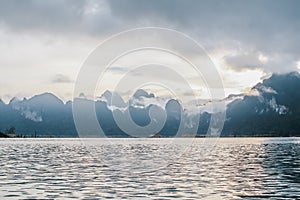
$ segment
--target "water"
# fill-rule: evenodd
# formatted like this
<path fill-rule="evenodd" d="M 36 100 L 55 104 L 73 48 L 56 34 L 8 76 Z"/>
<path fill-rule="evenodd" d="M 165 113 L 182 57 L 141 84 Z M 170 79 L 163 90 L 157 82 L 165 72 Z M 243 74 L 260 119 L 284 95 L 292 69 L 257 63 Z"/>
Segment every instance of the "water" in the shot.
<path fill-rule="evenodd" d="M 168 199 L 172 198 L 191 199 L 259 199 L 263 198 L 278 199 L 300 199 L 300 138 L 225 138 L 219 139 L 216 145 L 212 146 L 206 145 L 204 138 L 194 139 L 157 139 L 113 139 L 109 140 L 97 139 L 90 140 L 70 139 L 0 139 L 0 199 L 33 199 L 37 198 L 56 199 L 103 199 L 107 198 L 118 199 Z"/>

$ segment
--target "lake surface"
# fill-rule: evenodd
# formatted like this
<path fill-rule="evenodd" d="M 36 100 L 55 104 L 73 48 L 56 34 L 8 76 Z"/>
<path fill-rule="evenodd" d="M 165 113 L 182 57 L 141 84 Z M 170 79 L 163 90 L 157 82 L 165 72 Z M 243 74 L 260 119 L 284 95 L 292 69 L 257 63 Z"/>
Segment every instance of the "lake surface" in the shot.
<path fill-rule="evenodd" d="M 20 139 L 0 139 L 0 199 L 32 199 L 36 198 L 55 199 L 103 199 L 107 198 L 118 199 L 169 199 L 173 198 L 190 199 L 259 199 L 263 198 L 284 199 L 300 199 L 300 138 L 222 138 L 217 140 L 200 138 L 194 139 L 165 139 L 155 138 L 153 139 Z"/>

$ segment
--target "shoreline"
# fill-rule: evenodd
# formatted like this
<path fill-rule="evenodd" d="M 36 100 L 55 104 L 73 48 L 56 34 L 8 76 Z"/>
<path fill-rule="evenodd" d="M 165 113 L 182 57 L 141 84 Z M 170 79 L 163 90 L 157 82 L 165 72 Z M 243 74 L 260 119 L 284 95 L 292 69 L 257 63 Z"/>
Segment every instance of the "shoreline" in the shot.
<path fill-rule="evenodd" d="M 300 136 L 238 136 L 236 137 L 228 136 L 214 137 L 209 136 L 205 137 L 158 137 L 143 137 L 137 138 L 139 137 L 0 137 L 0 139 L 202 139 L 200 138 L 206 139 L 210 139 L 208 138 L 215 139 L 219 139 L 217 138 L 226 139 L 232 139 L 237 138 L 235 139 L 250 138 L 300 138 Z"/>

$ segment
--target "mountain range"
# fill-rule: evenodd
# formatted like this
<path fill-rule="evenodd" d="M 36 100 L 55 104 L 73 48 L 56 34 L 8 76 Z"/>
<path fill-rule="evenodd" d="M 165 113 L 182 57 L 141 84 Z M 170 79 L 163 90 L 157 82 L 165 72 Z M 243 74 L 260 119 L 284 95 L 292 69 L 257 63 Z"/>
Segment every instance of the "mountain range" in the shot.
<path fill-rule="evenodd" d="M 285 74 L 275 74 L 254 86 L 248 94 L 230 95 L 222 101 L 226 102 L 226 119 L 221 136 L 300 136 L 300 74 L 296 72 Z M 113 115 L 120 115 L 124 120 L 129 113 L 134 123 L 141 127 L 145 127 L 152 123 L 142 135 L 157 134 L 163 137 L 182 136 L 192 131 L 195 126 L 199 125 L 197 132 L 200 136 L 206 133 L 209 125 L 212 113 L 206 107 L 209 101 L 203 100 L 203 105 L 198 105 L 201 111 L 196 113 L 183 107 L 177 99 L 166 99 L 157 97 L 153 94 L 140 89 L 126 102 L 115 92 L 107 91 L 93 103 L 95 104 L 97 118 L 102 129 L 108 137 L 133 137 L 118 126 Z M 0 132 L 11 127 L 16 127 L 16 134 L 28 136 L 36 135 L 40 137 L 78 137 L 73 118 L 72 109 L 72 101 L 64 102 L 54 95 L 50 93 L 44 93 L 32 97 L 28 99 L 21 99 L 14 98 L 7 104 L 0 100 Z M 91 103 L 91 101 L 83 97 L 77 99 L 85 103 Z M 199 120 L 196 116 L 200 116 Z"/>

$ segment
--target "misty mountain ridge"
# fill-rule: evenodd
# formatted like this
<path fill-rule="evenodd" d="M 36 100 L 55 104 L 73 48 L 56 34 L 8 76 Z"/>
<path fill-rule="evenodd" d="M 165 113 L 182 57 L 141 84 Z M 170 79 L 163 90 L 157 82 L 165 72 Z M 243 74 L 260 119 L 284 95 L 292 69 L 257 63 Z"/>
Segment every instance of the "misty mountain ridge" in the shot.
<path fill-rule="evenodd" d="M 230 95 L 223 100 L 227 106 L 225 123 L 222 136 L 299 136 L 300 130 L 300 90 L 300 74 L 296 72 L 285 74 L 275 74 L 254 86 L 249 94 Z M 108 137 L 131 137 L 119 128 L 114 120 L 113 112 L 119 112 L 120 115 L 130 114 L 134 122 L 141 127 L 146 126 L 152 121 L 148 113 L 151 109 L 155 117 L 152 122 L 158 126 L 163 118 L 166 120 L 164 125 L 158 133 L 163 136 L 168 137 L 174 136 L 178 132 L 182 135 L 191 131 L 195 126 L 199 125 L 197 134 L 205 134 L 208 128 L 211 114 L 209 110 L 210 102 L 206 100 L 202 100 L 195 110 L 186 110 L 176 99 L 166 99 L 157 97 L 153 94 L 139 88 L 134 94 L 126 103 L 119 94 L 115 92 L 107 91 L 94 101 L 97 115 L 100 124 L 103 130 Z M 36 134 L 43 137 L 78 137 L 73 119 L 72 110 L 72 101 L 64 102 L 53 94 L 49 93 L 44 93 L 28 98 L 21 99 L 13 98 L 7 105 L 0 99 L 0 130 L 5 130 L 12 126 L 16 128 L 17 134 L 28 135 Z M 147 130 L 150 133 L 157 133 L 155 128 Z M 91 101 L 81 96 L 80 101 Z M 200 120 L 196 120 L 196 115 L 200 115 Z M 179 131 L 181 120 L 183 125 Z M 165 117 L 160 114 L 165 112 Z"/>

